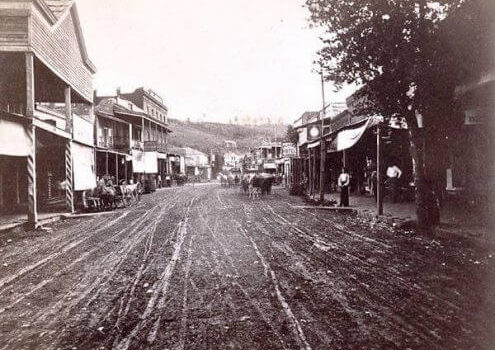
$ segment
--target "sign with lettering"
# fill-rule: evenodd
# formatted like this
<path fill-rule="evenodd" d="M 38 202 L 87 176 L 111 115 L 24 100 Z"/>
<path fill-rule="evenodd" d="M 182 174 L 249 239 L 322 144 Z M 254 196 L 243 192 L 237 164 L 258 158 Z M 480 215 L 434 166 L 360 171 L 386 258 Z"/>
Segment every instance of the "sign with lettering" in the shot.
<path fill-rule="evenodd" d="M 484 124 L 487 119 L 487 116 L 489 112 L 487 109 L 477 109 L 475 110 L 469 110 L 465 111 L 464 124 L 467 125 L 477 125 Z"/>
<path fill-rule="evenodd" d="M 295 146 L 293 144 L 289 143 L 284 143 L 282 147 L 282 157 L 285 158 L 295 157 L 297 155 L 297 151 Z"/>

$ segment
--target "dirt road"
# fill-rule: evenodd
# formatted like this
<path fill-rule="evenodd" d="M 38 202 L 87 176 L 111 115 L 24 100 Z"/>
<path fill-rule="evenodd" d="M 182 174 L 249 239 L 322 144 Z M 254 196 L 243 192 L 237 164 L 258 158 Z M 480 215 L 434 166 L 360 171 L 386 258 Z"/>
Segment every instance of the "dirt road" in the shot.
<path fill-rule="evenodd" d="M 214 185 L 167 189 L 147 196 L 132 208 L 94 217 L 61 222 L 52 226 L 53 231 L 0 236 L 0 350 L 25 349 L 343 349 L 495 349 L 494 250 L 458 239 L 427 238 L 366 225 L 351 217 L 294 208 L 298 202 L 279 191 L 260 200 L 250 200 L 236 189 L 224 189 Z"/>

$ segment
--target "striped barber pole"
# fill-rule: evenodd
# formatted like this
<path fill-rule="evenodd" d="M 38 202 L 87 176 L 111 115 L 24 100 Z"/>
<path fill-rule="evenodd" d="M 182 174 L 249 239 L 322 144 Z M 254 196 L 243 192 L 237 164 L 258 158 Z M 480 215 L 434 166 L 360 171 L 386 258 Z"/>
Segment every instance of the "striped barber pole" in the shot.
<path fill-rule="evenodd" d="M 72 142 L 68 140 L 66 144 L 65 157 L 66 179 L 66 205 L 68 210 L 72 213 L 75 211 L 74 206 L 73 180 L 72 152 Z"/>
<path fill-rule="evenodd" d="M 31 146 L 30 152 L 27 157 L 27 168 L 28 190 L 28 222 L 35 226 L 38 220 L 37 210 L 36 185 L 36 147 L 35 143 L 36 133 L 34 125 L 29 125 L 26 129 L 26 133 Z"/>

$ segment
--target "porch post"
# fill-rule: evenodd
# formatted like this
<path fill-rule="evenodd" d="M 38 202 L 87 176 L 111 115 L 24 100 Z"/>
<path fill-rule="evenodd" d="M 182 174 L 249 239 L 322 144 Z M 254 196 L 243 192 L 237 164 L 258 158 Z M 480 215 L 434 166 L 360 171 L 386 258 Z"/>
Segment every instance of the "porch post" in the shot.
<path fill-rule="evenodd" d="M 119 164 L 118 159 L 119 157 L 117 153 L 115 153 L 115 158 L 116 174 L 116 184 L 115 184 L 116 186 L 119 182 Z"/>
<path fill-rule="evenodd" d="M 105 171 L 105 175 L 109 175 L 109 168 L 108 151 L 105 152 L 106 156 Z"/>
<path fill-rule="evenodd" d="M 377 183 L 375 191 L 376 189 L 377 207 L 377 215 L 383 215 L 383 199 L 382 190 L 383 192 L 382 182 L 381 161 L 382 163 L 381 150 L 381 129 L 379 124 L 377 127 L 377 137 L 376 141 L 377 153 L 377 165 L 376 163 L 377 171 Z"/>
<path fill-rule="evenodd" d="M 66 131 L 72 134 L 72 116 L 71 95 L 71 87 L 67 86 L 64 91 L 65 99 L 65 107 Z"/>
<path fill-rule="evenodd" d="M 132 149 L 132 125 L 130 122 L 128 126 L 129 134 L 129 140 L 128 138 L 129 144 L 129 149 Z"/>
<path fill-rule="evenodd" d="M 73 214 L 75 210 L 74 204 L 73 185 L 73 166 L 72 161 L 73 163 L 72 154 L 72 140 L 68 140 L 66 143 L 65 157 L 66 179 L 66 201 L 67 209 Z"/>
<path fill-rule="evenodd" d="M 31 122 L 27 125 L 26 130 L 30 145 L 30 151 L 27 157 L 28 201 L 28 223 L 33 229 L 36 225 L 38 220 L 37 203 L 37 190 L 36 167 L 36 129 L 31 120 Z M 31 52 L 27 52 L 25 57 L 26 65 L 26 116 L 30 118 L 34 118 L 35 101 L 34 54 Z"/>
<path fill-rule="evenodd" d="M 128 182 L 128 174 L 127 159 L 125 155 L 124 157 L 124 161 L 125 175 L 125 179 L 127 185 Z"/>
<path fill-rule="evenodd" d="M 66 142 L 65 157 L 66 181 L 66 205 L 68 210 L 72 213 L 75 211 L 74 205 L 74 201 L 73 174 L 73 170 L 72 147 L 72 121 L 71 90 L 71 86 L 66 86 L 64 91 L 65 101 L 65 107 L 66 131 L 71 134 L 71 138 Z"/>
<path fill-rule="evenodd" d="M 34 125 L 29 125 L 26 130 L 27 134 L 30 144 L 30 151 L 27 157 L 27 168 L 28 190 L 28 224 L 33 228 L 35 228 L 38 221 L 37 202 L 37 189 L 36 166 L 36 145 L 35 147 L 36 139 L 36 129 Z"/>
<path fill-rule="evenodd" d="M 145 118 L 142 118 L 142 136 L 141 138 L 144 146 L 145 136 Z"/>

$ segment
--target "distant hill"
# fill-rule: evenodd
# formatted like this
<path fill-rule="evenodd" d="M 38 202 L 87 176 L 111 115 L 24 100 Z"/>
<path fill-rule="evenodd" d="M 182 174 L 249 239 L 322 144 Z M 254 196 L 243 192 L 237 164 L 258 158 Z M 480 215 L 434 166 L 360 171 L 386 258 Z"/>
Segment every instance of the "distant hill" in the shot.
<path fill-rule="evenodd" d="M 232 140 L 237 142 L 238 151 L 245 152 L 260 145 L 263 140 L 270 141 L 284 140 L 286 134 L 287 126 L 282 124 L 248 125 L 240 125 L 206 122 L 187 122 L 169 118 L 168 123 L 173 133 L 169 135 L 168 143 L 173 146 L 180 147 L 190 147 L 205 152 L 212 150 L 224 150 L 224 140 Z"/>

